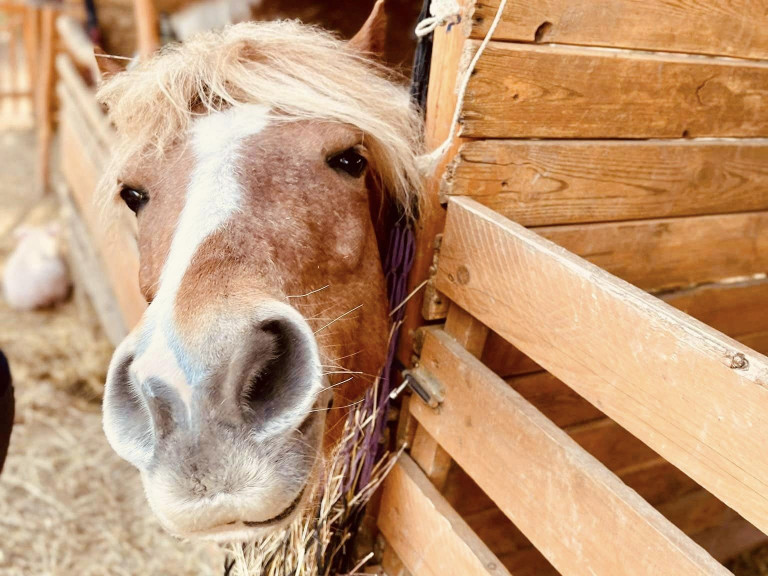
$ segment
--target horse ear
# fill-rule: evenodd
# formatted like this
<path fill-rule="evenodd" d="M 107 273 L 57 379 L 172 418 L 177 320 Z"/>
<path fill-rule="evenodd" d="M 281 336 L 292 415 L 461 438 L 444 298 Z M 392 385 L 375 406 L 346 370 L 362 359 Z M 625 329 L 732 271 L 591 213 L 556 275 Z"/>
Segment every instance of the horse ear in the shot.
<path fill-rule="evenodd" d="M 349 42 L 349 46 L 359 51 L 370 53 L 380 56 L 384 55 L 386 44 L 387 22 L 387 17 L 385 9 L 385 0 L 377 0 L 369 16 L 361 28 Z"/>
<path fill-rule="evenodd" d="M 129 61 L 121 58 L 115 58 L 105 53 L 101 47 L 94 45 L 93 50 L 95 59 L 100 76 L 101 81 L 105 80 L 125 70 L 126 66 L 124 63 Z"/>

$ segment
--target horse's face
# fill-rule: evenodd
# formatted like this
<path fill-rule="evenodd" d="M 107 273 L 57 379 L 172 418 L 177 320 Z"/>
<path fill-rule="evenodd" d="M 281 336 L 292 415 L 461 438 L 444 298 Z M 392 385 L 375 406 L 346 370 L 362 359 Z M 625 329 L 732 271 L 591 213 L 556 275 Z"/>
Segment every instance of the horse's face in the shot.
<path fill-rule="evenodd" d="M 197 118 L 184 138 L 161 158 L 131 162 L 120 176 L 123 200 L 137 213 L 141 290 L 150 304 L 141 322 L 116 351 L 109 372 L 105 398 L 105 431 L 114 449 L 139 469 L 152 508 L 170 532 L 184 537 L 251 538 L 283 526 L 304 503 L 321 465 L 323 448 L 344 410 L 326 410 L 333 399 L 338 408 L 356 399 L 382 364 L 388 331 L 385 286 L 371 213 L 364 140 L 359 132 L 342 124 L 308 121 L 284 121 L 260 105 L 243 105 Z"/>

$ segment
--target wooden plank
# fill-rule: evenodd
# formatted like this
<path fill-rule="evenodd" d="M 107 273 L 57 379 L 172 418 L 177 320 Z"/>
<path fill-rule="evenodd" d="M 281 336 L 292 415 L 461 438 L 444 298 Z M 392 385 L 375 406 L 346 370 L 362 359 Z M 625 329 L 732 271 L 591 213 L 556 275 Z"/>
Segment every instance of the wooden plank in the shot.
<path fill-rule="evenodd" d="M 507 383 L 546 416 L 561 428 L 598 420 L 604 416 L 602 412 L 579 395 L 571 388 L 547 372 L 542 371 L 535 373 L 506 379 Z"/>
<path fill-rule="evenodd" d="M 160 47 L 159 20 L 158 14 L 153 0 L 133 0 L 134 10 L 134 17 L 136 24 L 137 42 L 139 55 L 142 60 L 146 60 Z"/>
<path fill-rule="evenodd" d="M 112 143 L 116 137 L 114 130 L 101 107 L 96 100 L 94 91 L 87 86 L 69 57 L 61 54 L 56 60 L 56 69 L 66 89 L 71 93 L 72 97 L 77 104 L 78 109 L 88 121 L 91 128 L 104 143 Z"/>
<path fill-rule="evenodd" d="M 411 458 L 417 463 L 425 475 L 440 492 L 445 486 L 451 462 L 450 456 L 432 437 L 423 427 L 417 425 L 410 453 Z"/>
<path fill-rule="evenodd" d="M 661 298 L 679 310 L 736 339 L 740 339 L 741 336 L 753 334 L 768 330 L 768 279 L 723 284 L 709 284 L 690 289 L 662 295 Z"/>
<path fill-rule="evenodd" d="M 410 576 L 410 575 L 405 567 L 390 545 L 387 544 L 382 553 L 382 567 L 386 575 L 387 576 Z"/>
<path fill-rule="evenodd" d="M 54 24 L 57 11 L 53 5 L 46 5 L 41 8 L 41 46 L 39 54 L 39 63 L 37 80 L 33 85 L 36 91 L 35 99 L 36 109 L 37 139 L 37 154 L 38 160 L 36 185 L 41 193 L 48 193 L 50 174 L 50 167 L 51 147 L 53 134 L 54 92 L 54 62 L 56 47 L 56 30 Z"/>
<path fill-rule="evenodd" d="M 764 531 L 768 528 L 768 462 L 763 456 L 764 438 L 768 437 L 768 388 L 768 359 L 649 295 L 469 199 L 461 198 L 450 201 L 437 285 L 447 295 L 571 387 L 581 395 Z"/>
<path fill-rule="evenodd" d="M 759 137 L 768 135 L 768 64 L 748 61 L 700 59 L 685 56 L 626 53 L 597 49 L 514 44 L 491 42 L 479 61 L 469 82 L 462 114 L 462 137 L 525 138 L 614 138 Z M 471 40 L 465 50 L 476 51 L 478 43 Z"/>
<path fill-rule="evenodd" d="M 425 150 L 433 150 L 440 146 L 450 134 L 457 98 L 455 90 L 460 60 L 466 38 L 459 27 L 439 27 L 434 31 L 424 129 Z M 435 168 L 434 172 L 425 177 L 421 219 L 416 229 L 416 245 L 413 264 L 408 280 L 408 294 L 429 278 L 429 271 L 433 261 L 435 238 L 441 232 L 444 225 L 445 211 L 440 207 L 439 198 L 440 179 L 446 163 L 452 158 L 461 143 L 458 139 Z M 398 357 L 405 366 L 410 366 L 414 332 L 423 322 L 422 310 L 426 293 L 436 297 L 433 287 L 427 286 L 423 291 L 419 290 L 407 303 L 398 349 Z M 457 0 L 461 7 L 468 6 L 471 0 Z"/>
<path fill-rule="evenodd" d="M 765 545 L 768 540 L 767 536 L 741 517 L 737 517 L 722 525 L 711 528 L 692 536 L 693 540 L 709 551 L 712 556 L 721 562 L 761 545 Z M 746 572 L 739 572 L 745 575 Z"/>
<path fill-rule="evenodd" d="M 501 377 L 507 377 L 524 374 L 528 374 L 541 371 L 541 367 L 528 357 L 491 330 L 482 357 L 483 363 L 485 364 Z"/>
<path fill-rule="evenodd" d="M 455 576 L 475 575 L 511 576 L 499 561 L 450 506 L 408 456 L 403 456 L 386 479 L 383 490 L 379 526 L 387 541 L 408 570 L 414 576 Z"/>
<path fill-rule="evenodd" d="M 565 432 L 583 448 L 610 470 L 615 472 L 620 469 L 657 459 L 658 455 L 644 443 L 607 417 L 567 428 Z"/>
<path fill-rule="evenodd" d="M 693 534 L 722 525 L 738 517 L 737 513 L 732 510 L 721 501 L 705 490 L 699 489 L 686 494 L 674 500 L 661 504 L 658 509 L 662 514 L 687 534 Z"/>
<path fill-rule="evenodd" d="M 646 290 L 655 291 L 765 273 L 768 269 L 768 211 L 736 214 L 597 224 L 579 224 L 537 228 L 537 233 L 628 282 Z"/>
<path fill-rule="evenodd" d="M 617 471 L 617 475 L 631 488 L 637 492 L 645 500 L 655 507 L 663 503 L 674 500 L 684 495 L 699 489 L 699 485 L 683 472 L 662 458 L 661 458 Z"/>
<path fill-rule="evenodd" d="M 726 574 L 725 570 L 615 476 L 442 330 L 429 330 L 426 335 L 421 365 L 445 387 L 445 399 L 438 412 L 419 402 L 411 403 L 411 412 L 557 569 L 564 574 Z M 626 562 L 626 550 L 633 550 L 632 563 Z M 449 226 L 453 217 L 449 210 Z"/>
<path fill-rule="evenodd" d="M 95 245 L 71 198 L 66 184 L 60 181 L 55 188 L 65 216 L 68 246 L 68 261 L 71 267 L 76 284 L 84 289 L 90 300 L 102 326 L 111 343 L 117 347 L 128 333 L 112 287 L 104 269 L 104 264 L 96 249 Z"/>
<path fill-rule="evenodd" d="M 722 55 L 761 59 L 768 57 L 768 32 L 763 25 L 768 6 L 765 0 L 735 0 L 688 3 L 675 3 L 662 0 L 613 0 L 609 2 L 585 2 L 578 0 L 540 0 L 533 2 L 522 0 L 508 0 L 500 24 L 494 34 L 494 39 L 530 42 L 545 42 Z M 472 15 L 471 36 L 478 39 L 484 36 L 499 7 L 499 0 L 477 0 Z"/>
<path fill-rule="evenodd" d="M 37 78 L 36 70 L 38 57 L 40 16 L 39 11 L 35 6 L 24 5 L 24 23 L 23 27 L 24 45 L 24 57 L 27 69 L 28 85 L 32 91 L 33 107 L 34 109 L 34 83 Z"/>
<path fill-rule="evenodd" d="M 65 50 L 72 59 L 81 67 L 89 71 L 93 79 L 99 78 L 98 66 L 94 56 L 94 45 L 79 20 L 69 15 L 61 15 L 56 22 L 57 29 Z"/>
<path fill-rule="evenodd" d="M 93 195 L 100 173 L 93 160 L 84 154 L 84 146 L 77 136 L 77 132 L 70 124 L 70 117 L 64 112 L 60 129 L 61 153 L 61 168 L 63 175 L 71 190 L 77 206 L 95 242 L 121 310 L 125 325 L 131 328 L 137 323 L 146 308 L 146 303 L 140 292 L 138 282 L 138 255 L 131 241 L 114 230 L 110 232 L 101 219 Z"/>
<path fill-rule="evenodd" d="M 735 339 L 756 351 L 764 354 L 768 353 L 768 279 L 760 279 L 741 282 L 717 283 L 701 285 L 691 289 L 685 289 L 657 295 L 667 303 Z M 483 362 L 503 378 L 530 373 L 532 378 L 536 378 L 535 372 L 540 372 L 542 368 L 495 332 L 491 332 L 482 356 Z M 558 421 L 560 425 L 569 425 Z"/>
<path fill-rule="evenodd" d="M 466 349 L 468 352 L 477 357 L 482 355 L 489 332 L 488 328 L 481 323 L 469 313 L 453 303 L 449 309 L 444 327 L 445 332 L 449 334 Z"/>
<path fill-rule="evenodd" d="M 667 519 L 690 536 L 718 560 L 732 556 L 754 544 L 756 535 L 740 525 L 733 526 L 735 518 L 739 518 L 735 513 L 677 469 L 662 459 L 617 474 L 628 486 L 638 492 L 641 497 L 659 509 Z M 473 530 L 504 563 L 509 570 L 516 574 L 524 567 L 519 564 L 524 557 L 536 565 L 538 570 L 544 570 L 541 565 L 543 558 L 537 561 L 535 556 L 527 551 L 532 545 L 464 471 L 454 463 L 449 474 L 449 480 L 443 495 Z M 738 532 L 733 535 L 728 531 L 732 528 Z"/>
<path fill-rule="evenodd" d="M 447 171 L 441 189 L 443 195 L 467 195 L 524 226 L 642 219 L 763 210 L 768 209 L 768 140 L 746 139 L 738 141 L 718 141 L 678 140 L 669 142 L 597 141 L 535 141 L 483 140 L 464 143 Z"/>

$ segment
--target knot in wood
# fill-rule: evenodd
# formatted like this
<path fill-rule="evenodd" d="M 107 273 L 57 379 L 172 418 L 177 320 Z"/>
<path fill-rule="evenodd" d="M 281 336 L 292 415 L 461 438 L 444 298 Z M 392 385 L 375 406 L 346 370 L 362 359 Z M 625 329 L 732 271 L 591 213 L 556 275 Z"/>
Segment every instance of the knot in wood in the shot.
<path fill-rule="evenodd" d="M 457 280 L 460 285 L 465 285 L 469 282 L 470 278 L 470 274 L 468 269 L 465 265 L 461 265 L 457 270 L 456 277 L 457 275 Z"/>
<path fill-rule="evenodd" d="M 741 370 L 745 370 L 749 368 L 749 363 L 744 354 L 740 353 L 735 353 L 731 358 L 730 368 L 735 369 Z"/>

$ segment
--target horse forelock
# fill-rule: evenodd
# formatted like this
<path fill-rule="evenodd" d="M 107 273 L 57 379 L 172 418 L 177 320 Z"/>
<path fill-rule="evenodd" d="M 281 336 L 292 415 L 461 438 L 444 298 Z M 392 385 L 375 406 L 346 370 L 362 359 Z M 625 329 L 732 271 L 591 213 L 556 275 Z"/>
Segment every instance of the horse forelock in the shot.
<path fill-rule="evenodd" d="M 381 66 L 350 48 L 346 43 L 321 30 L 288 21 L 237 24 L 218 32 L 204 33 L 182 44 L 166 48 L 153 58 L 132 70 L 116 74 L 101 87 L 99 95 L 117 129 L 118 141 L 110 170 L 102 182 L 103 197 L 114 198 L 115 183 L 122 166 L 138 155 L 163 154 L 169 146 L 179 141 L 197 117 L 244 104 L 259 104 L 285 119 L 308 119 L 348 124 L 364 133 L 374 171 L 385 189 L 409 216 L 418 203 L 422 180 L 416 159 L 421 150 L 422 121 L 406 90 Z"/>

